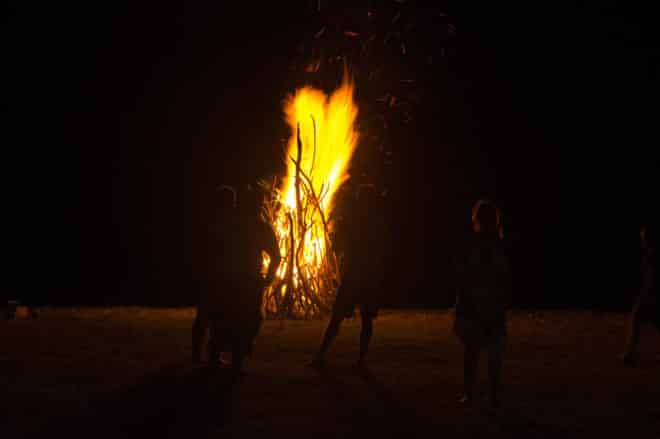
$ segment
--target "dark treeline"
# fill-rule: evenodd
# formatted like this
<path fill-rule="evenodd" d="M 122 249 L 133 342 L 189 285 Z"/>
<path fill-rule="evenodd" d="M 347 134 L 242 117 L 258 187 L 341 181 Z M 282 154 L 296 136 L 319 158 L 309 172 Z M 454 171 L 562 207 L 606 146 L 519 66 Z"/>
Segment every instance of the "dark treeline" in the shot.
<path fill-rule="evenodd" d="M 53 8 L 52 12 L 15 6 L 7 19 L 12 48 L 7 52 L 14 86 L 9 95 L 10 121 L 6 139 L 12 139 L 19 174 L 9 186 L 17 231 L 9 228 L 13 269 L 9 275 L 18 287 L 10 293 L 20 300 L 52 304 L 127 304 L 169 305 L 193 303 L 199 233 L 219 182 L 244 183 L 254 177 L 282 174 L 282 139 L 288 137 L 281 113 L 281 98 L 305 80 L 290 68 L 300 42 L 305 40 L 314 2 L 302 2 L 265 11 L 253 5 L 237 8 L 116 6 L 104 11 Z M 514 299 L 516 306 L 621 309 L 629 307 L 638 283 L 639 227 L 657 199 L 657 163 L 650 151 L 658 142 L 651 105 L 658 101 L 658 37 L 647 12 L 596 1 L 592 5 L 564 8 L 489 6 L 473 11 L 449 3 L 433 7 L 448 14 L 456 32 L 450 44 L 428 25 L 417 36 L 437 59 L 420 74 L 420 99 L 412 122 L 388 134 L 396 147 L 391 171 L 378 177 L 391 191 L 386 213 L 399 231 L 391 238 L 390 287 L 383 293 L 389 306 L 444 307 L 454 303 L 453 258 L 469 229 L 469 209 L 476 198 L 493 197 L 505 212 L 508 232 L 513 239 Z M 421 23 L 430 12 L 412 4 L 404 12 Z M 346 9 L 347 21 L 359 19 L 360 8 Z M 379 14 L 379 2 L 363 2 Z"/>

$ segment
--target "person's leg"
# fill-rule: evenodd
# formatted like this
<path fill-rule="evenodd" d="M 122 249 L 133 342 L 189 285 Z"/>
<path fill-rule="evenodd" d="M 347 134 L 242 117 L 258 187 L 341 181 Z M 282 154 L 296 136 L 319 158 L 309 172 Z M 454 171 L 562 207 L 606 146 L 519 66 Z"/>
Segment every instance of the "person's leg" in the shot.
<path fill-rule="evenodd" d="M 373 333 L 373 317 L 369 310 L 361 310 L 361 322 L 360 345 L 360 351 L 359 355 L 358 366 L 363 367 L 365 366 L 365 361 L 368 350 Z"/>
<path fill-rule="evenodd" d="M 201 305 L 197 307 L 196 316 L 193 323 L 192 332 L 192 361 L 196 363 L 201 363 L 201 353 L 209 324 L 207 310 Z"/>
<path fill-rule="evenodd" d="M 333 314 L 324 334 L 323 340 L 318 353 L 322 356 L 324 356 L 338 335 L 339 331 L 343 318 L 335 314 Z"/>
<path fill-rule="evenodd" d="M 252 288 L 252 293 L 254 296 L 254 301 L 249 313 L 248 320 L 251 322 L 248 333 L 248 342 L 245 348 L 245 356 L 250 357 L 252 356 L 254 343 L 261 329 L 263 321 L 262 313 L 263 295 L 265 284 L 263 280 L 260 277 L 255 279 Z"/>
<path fill-rule="evenodd" d="M 336 338 L 339 332 L 342 320 L 344 319 L 335 313 L 334 312 L 326 329 L 319 350 L 315 355 L 310 364 L 315 367 L 319 367 L 323 366 L 325 359 L 325 355 Z"/>
<path fill-rule="evenodd" d="M 628 335 L 624 352 L 622 356 L 624 363 L 629 365 L 633 363 L 637 354 L 638 345 L 639 343 L 639 337 L 642 317 L 640 311 L 640 304 L 636 303 L 630 315 L 628 323 Z"/>
<path fill-rule="evenodd" d="M 219 365 L 221 352 L 222 346 L 221 348 L 220 335 L 221 329 L 219 326 L 219 322 L 214 318 L 209 320 L 209 331 L 208 354 L 208 365 L 211 367 L 216 367 Z"/>
<path fill-rule="evenodd" d="M 479 354 L 479 348 L 472 343 L 465 343 L 464 350 L 464 394 L 461 402 L 467 405 L 471 405 L 473 400 L 473 396 L 478 366 Z"/>
<path fill-rule="evenodd" d="M 234 379 L 239 379 L 243 372 L 243 365 L 245 354 L 244 340 L 237 336 L 232 343 L 232 372 Z"/>
<path fill-rule="evenodd" d="M 314 367 L 320 367 L 324 365 L 325 355 L 338 335 L 341 324 L 345 317 L 349 315 L 353 312 L 355 305 L 354 297 L 351 294 L 354 290 L 345 279 L 343 283 L 338 290 L 329 324 L 326 329 L 318 352 L 314 356 L 312 360 L 309 364 Z"/>
<path fill-rule="evenodd" d="M 499 392 L 501 379 L 503 355 L 505 346 L 504 338 L 502 338 L 493 342 L 489 348 L 489 362 L 488 366 L 490 386 L 490 398 L 491 406 L 495 408 L 499 406 Z"/>

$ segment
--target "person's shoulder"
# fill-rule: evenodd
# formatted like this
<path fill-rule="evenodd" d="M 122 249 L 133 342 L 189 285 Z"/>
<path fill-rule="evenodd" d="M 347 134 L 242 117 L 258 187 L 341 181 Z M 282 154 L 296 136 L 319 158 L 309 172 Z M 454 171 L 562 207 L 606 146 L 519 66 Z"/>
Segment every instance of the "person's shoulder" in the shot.
<path fill-rule="evenodd" d="M 263 235 L 267 236 L 274 235 L 275 231 L 272 225 L 262 219 L 258 219 L 255 223 L 256 223 L 256 227 L 260 232 Z"/>

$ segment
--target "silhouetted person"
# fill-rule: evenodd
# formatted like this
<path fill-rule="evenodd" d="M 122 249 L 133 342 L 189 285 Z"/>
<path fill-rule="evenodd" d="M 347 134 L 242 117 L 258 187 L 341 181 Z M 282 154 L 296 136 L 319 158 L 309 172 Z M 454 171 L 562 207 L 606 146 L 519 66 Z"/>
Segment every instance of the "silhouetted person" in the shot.
<path fill-rule="evenodd" d="M 326 353 L 338 334 L 341 323 L 345 318 L 353 316 L 356 306 L 359 307 L 361 320 L 360 349 L 357 367 L 365 367 L 365 361 L 373 331 L 373 321 L 378 313 L 384 268 L 385 244 L 388 240 L 386 222 L 381 208 L 380 197 L 372 185 L 360 185 L 357 190 L 355 198 L 347 210 L 346 215 L 339 224 L 335 238 L 335 248 L 338 254 L 343 256 L 342 279 L 333 308 L 331 318 L 325 333 L 319 350 L 310 363 L 314 367 L 320 367 L 324 365 Z"/>
<path fill-rule="evenodd" d="M 506 335 L 506 314 L 510 299 L 510 267 L 502 241 L 502 230 L 500 226 L 498 209 L 489 201 L 480 200 L 474 206 L 472 212 L 472 227 L 474 232 L 472 236 L 464 258 L 459 265 L 459 285 L 455 310 L 455 319 L 454 330 L 464 346 L 464 393 L 461 402 L 467 405 L 472 404 L 480 353 L 487 349 L 489 356 L 490 401 L 493 407 L 497 406 L 503 354 Z"/>
<path fill-rule="evenodd" d="M 646 224 L 641 229 L 640 234 L 643 257 L 641 267 L 641 285 L 640 292 L 630 316 L 628 338 L 622 359 L 626 365 L 633 365 L 636 360 L 641 326 L 651 322 L 660 330 L 660 288 L 658 284 L 658 267 L 659 263 L 657 234 L 657 230 L 654 225 Z"/>
<path fill-rule="evenodd" d="M 232 349 L 232 366 L 235 372 L 240 372 L 244 357 L 251 354 L 253 341 L 259 330 L 262 321 L 261 310 L 262 293 L 266 283 L 272 280 L 281 258 L 276 237 L 271 227 L 262 220 L 258 195 L 255 190 L 247 189 L 241 195 L 236 202 L 223 191 L 223 202 L 209 226 L 207 237 L 206 276 L 193 329 L 193 360 L 199 362 L 204 335 L 207 325 L 210 330 L 209 353 L 209 364 L 214 365 L 218 363 L 220 353 Z M 265 279 L 261 276 L 262 250 L 269 255 L 271 262 Z"/>
<path fill-rule="evenodd" d="M 222 185 L 217 188 L 217 201 L 212 205 L 213 209 L 204 234 L 203 251 L 203 266 L 198 299 L 198 304 L 192 330 L 192 357 L 194 363 L 202 363 L 202 349 L 205 344 L 209 327 L 209 307 L 207 303 L 212 293 L 210 290 L 217 284 L 222 276 L 223 271 L 218 267 L 222 265 L 222 260 L 230 257 L 230 246 L 222 244 L 222 236 L 219 236 L 218 231 L 227 230 L 227 236 L 231 236 L 231 231 L 237 228 L 238 215 L 237 206 L 237 195 L 234 186 Z M 212 294 L 221 294 L 216 291 Z"/>

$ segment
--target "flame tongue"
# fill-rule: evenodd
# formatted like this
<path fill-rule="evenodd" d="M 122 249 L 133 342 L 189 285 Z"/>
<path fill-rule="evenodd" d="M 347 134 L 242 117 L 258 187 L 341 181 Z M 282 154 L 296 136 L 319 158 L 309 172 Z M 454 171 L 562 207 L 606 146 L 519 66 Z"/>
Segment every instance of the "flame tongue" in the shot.
<path fill-rule="evenodd" d="M 327 194 L 324 200 L 326 214 L 330 213 L 334 193 L 348 177 L 347 168 L 357 143 L 357 134 L 353 127 L 357 112 L 357 108 L 353 101 L 353 88 L 351 83 L 346 81 L 329 97 L 319 90 L 309 87 L 301 88 L 286 104 L 285 111 L 292 133 L 288 147 L 288 156 L 293 158 L 297 157 L 297 127 L 300 126 L 300 136 L 303 146 L 301 169 L 311 179 L 315 193 L 319 194 L 323 185 L 327 185 Z M 296 167 L 293 161 L 289 160 L 287 177 L 284 187 L 285 201 L 291 207 L 295 207 L 295 183 Z"/>

